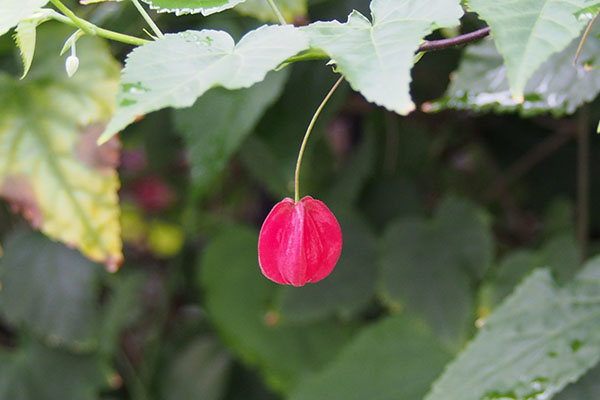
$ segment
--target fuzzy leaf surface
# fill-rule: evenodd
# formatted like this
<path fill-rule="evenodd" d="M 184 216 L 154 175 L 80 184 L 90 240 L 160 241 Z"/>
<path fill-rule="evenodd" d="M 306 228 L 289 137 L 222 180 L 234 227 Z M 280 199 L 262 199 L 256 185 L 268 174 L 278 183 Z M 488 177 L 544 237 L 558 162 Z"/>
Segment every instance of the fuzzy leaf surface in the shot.
<path fill-rule="evenodd" d="M 101 138 L 102 143 L 135 120 L 138 116 L 167 107 L 183 108 L 193 105 L 197 98 L 213 87 L 221 86 L 227 89 L 238 89 L 247 88 L 263 80 L 268 72 L 275 68 L 286 59 L 305 49 L 308 45 L 307 38 L 300 30 L 290 26 L 263 26 L 248 33 L 236 44 L 227 32 L 213 30 L 187 31 L 176 34 L 167 34 L 162 38 L 134 49 L 128 56 L 122 75 L 116 114 L 109 123 Z"/>
<path fill-rule="evenodd" d="M 410 95 L 411 70 L 415 62 L 414 55 L 423 38 L 437 28 L 456 26 L 463 13 L 459 0 L 434 0 L 425 2 L 418 0 L 373 0 L 370 5 L 372 16 L 371 21 L 356 10 L 350 14 L 346 23 L 335 21 L 314 23 L 302 29 L 310 35 L 310 47 L 323 50 L 335 63 L 354 90 L 358 91 L 369 101 L 402 115 L 410 113 L 415 107 Z"/>
<path fill-rule="evenodd" d="M 0 20 L 0 35 L 5 34 L 8 30 L 17 25 L 20 21 L 29 17 L 37 10 L 45 5 L 49 0 L 29 0 L 17 1 L 7 0 L 1 5 Z"/>
<path fill-rule="evenodd" d="M 600 69 L 587 70 L 582 66 L 573 67 L 572 62 L 580 39 L 574 39 L 566 49 L 552 56 L 532 75 L 524 89 L 524 100 L 521 104 L 511 97 L 506 65 L 490 39 L 468 47 L 445 95 L 427 108 L 428 111 L 437 111 L 448 108 L 463 109 L 471 109 L 477 111 L 518 112 L 525 117 L 550 112 L 556 116 L 574 113 L 579 106 L 594 99 L 600 91 Z M 600 41 L 594 39 L 585 41 L 580 58 L 584 63 L 594 59 L 600 50 Z M 600 29 L 594 28 L 592 33 L 600 33 Z"/>
<path fill-rule="evenodd" d="M 426 400 L 476 400 L 488 398 L 506 398 L 517 399 L 550 398 L 568 384 L 575 381 L 600 360 L 600 339 L 597 334 L 600 327 L 600 259 L 596 258 L 589 262 L 586 267 L 570 282 L 561 288 L 554 282 L 548 270 L 537 270 L 522 283 L 491 315 L 476 337 L 447 369 L 434 385 Z"/>
<path fill-rule="evenodd" d="M 65 37 L 70 32 L 69 28 L 40 27 L 38 58 L 25 81 L 20 81 L 6 74 L 0 74 L 0 105 L 3 111 L 0 117 L 0 195 L 9 201 L 14 209 L 22 212 L 32 225 L 50 237 L 76 247 L 92 260 L 104 263 L 111 268 L 116 268 L 122 259 L 119 218 L 118 194 L 119 181 L 116 169 L 119 157 L 119 143 L 115 139 L 99 148 L 95 143 L 104 123 L 113 112 L 118 83 L 119 65 L 111 56 L 107 46 L 103 41 L 91 37 L 81 38 L 78 48 L 81 64 L 77 73 L 69 80 L 64 70 L 64 60 L 56 56 Z"/>
<path fill-rule="evenodd" d="M 573 39 L 577 38 L 585 24 L 585 20 L 578 20 L 574 15 L 577 11 L 586 6 L 586 0 L 509 0 L 500 2 L 493 0 L 469 0 L 469 8 L 477 13 L 481 19 L 485 20 L 491 28 L 491 33 L 496 43 L 496 47 L 502 56 L 507 67 L 507 74 L 511 95 L 519 101 L 524 97 L 526 85 L 531 77 L 550 56 L 563 50 Z"/>

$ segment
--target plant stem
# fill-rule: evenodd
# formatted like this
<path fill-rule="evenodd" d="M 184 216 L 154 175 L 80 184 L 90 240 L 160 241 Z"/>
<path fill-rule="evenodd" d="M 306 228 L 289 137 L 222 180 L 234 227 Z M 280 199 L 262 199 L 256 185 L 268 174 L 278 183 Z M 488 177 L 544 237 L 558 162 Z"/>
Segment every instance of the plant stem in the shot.
<path fill-rule="evenodd" d="M 59 0 L 50 0 L 52 4 L 56 6 L 64 15 L 57 13 L 51 15 L 52 18 L 58 21 L 80 29 L 88 34 L 132 45 L 142 45 L 149 42 L 148 40 L 115 32 L 101 28 L 85 20 L 78 17 Z"/>
<path fill-rule="evenodd" d="M 588 24 L 580 41 L 577 49 L 576 54 L 573 60 L 573 66 L 576 66 L 578 60 L 580 56 L 582 49 L 587 37 L 588 36 L 592 26 L 600 14 L 600 13 L 597 13 L 590 21 Z"/>
<path fill-rule="evenodd" d="M 453 47 L 486 37 L 490 34 L 490 27 L 486 27 L 478 30 L 451 38 L 431 41 L 427 41 L 418 48 L 418 52 L 447 49 L 448 48 Z"/>
<path fill-rule="evenodd" d="M 295 176 L 295 200 L 296 204 L 300 199 L 299 188 L 299 179 L 301 164 L 304 152 L 310 135 L 312 131 L 317 119 L 327 103 L 343 80 L 344 76 L 342 75 L 336 82 L 330 90 L 317 109 L 314 114 L 305 133 L 304 138 L 302 142 L 297 161 L 296 165 Z"/>
<path fill-rule="evenodd" d="M 131 1 L 147 23 L 154 32 L 160 39 L 164 36 L 162 32 L 141 5 L 138 0 L 131 0 Z"/>
<path fill-rule="evenodd" d="M 281 25 L 287 25 L 287 23 L 285 19 L 274 1 L 275 0 L 267 0 L 268 4 L 269 4 L 273 11 L 276 15 Z"/>

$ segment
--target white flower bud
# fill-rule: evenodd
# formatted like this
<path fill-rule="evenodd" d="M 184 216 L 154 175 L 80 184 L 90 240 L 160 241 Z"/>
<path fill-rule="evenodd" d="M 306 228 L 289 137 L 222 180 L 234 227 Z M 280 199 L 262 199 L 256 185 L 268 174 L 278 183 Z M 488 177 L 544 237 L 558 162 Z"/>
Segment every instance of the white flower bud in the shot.
<path fill-rule="evenodd" d="M 65 66 L 68 77 L 72 77 L 75 73 L 77 70 L 79 66 L 79 61 L 78 57 L 74 55 L 70 55 L 66 60 Z"/>

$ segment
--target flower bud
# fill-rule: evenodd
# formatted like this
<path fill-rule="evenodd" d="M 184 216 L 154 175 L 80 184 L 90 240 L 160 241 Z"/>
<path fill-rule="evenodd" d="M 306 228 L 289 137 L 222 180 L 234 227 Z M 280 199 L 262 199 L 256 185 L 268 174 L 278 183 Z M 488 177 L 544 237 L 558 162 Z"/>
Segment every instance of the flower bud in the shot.
<path fill-rule="evenodd" d="M 268 279 L 281 284 L 289 284 L 295 286 L 302 286 L 307 283 L 320 281 L 331 273 L 341 254 L 342 242 L 342 235 L 340 227 L 335 217 L 323 202 L 307 196 L 296 203 L 288 197 L 275 205 L 265 220 L 261 229 L 258 246 L 258 254 L 261 271 Z"/>
<path fill-rule="evenodd" d="M 73 76 L 77 70 L 79 66 L 79 61 L 78 57 L 74 55 L 70 55 L 66 60 L 65 66 L 67 74 L 69 78 Z"/>

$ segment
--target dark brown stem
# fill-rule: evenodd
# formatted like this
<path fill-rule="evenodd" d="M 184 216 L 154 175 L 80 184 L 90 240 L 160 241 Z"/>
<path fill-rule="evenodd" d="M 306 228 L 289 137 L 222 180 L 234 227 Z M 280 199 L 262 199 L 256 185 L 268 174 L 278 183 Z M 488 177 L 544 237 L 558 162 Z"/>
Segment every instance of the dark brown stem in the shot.
<path fill-rule="evenodd" d="M 457 46 L 473 41 L 486 37 L 490 34 L 490 27 L 486 27 L 478 30 L 451 38 L 439 40 L 427 41 L 419 47 L 418 52 L 432 51 L 445 49 Z"/>
<path fill-rule="evenodd" d="M 578 140 L 577 169 L 577 234 L 580 247 L 580 254 L 582 263 L 587 256 L 589 240 L 589 209 L 590 181 L 589 162 L 590 158 L 589 121 L 589 111 L 587 106 L 583 106 L 579 112 L 577 135 Z"/>

